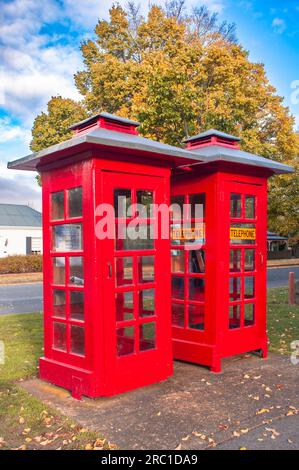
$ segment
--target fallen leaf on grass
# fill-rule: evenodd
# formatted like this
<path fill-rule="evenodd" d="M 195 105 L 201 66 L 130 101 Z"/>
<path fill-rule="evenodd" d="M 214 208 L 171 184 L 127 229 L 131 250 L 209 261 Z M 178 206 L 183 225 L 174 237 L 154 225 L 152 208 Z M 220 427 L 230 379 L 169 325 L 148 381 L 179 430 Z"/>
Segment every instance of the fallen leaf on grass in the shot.
<path fill-rule="evenodd" d="M 3 437 L 0 437 L 0 448 L 1 446 L 6 444 L 6 442 Z"/>
<path fill-rule="evenodd" d="M 41 444 L 39 445 L 46 446 L 53 442 L 52 440 L 47 439 L 45 440 L 39 443 Z"/>
<path fill-rule="evenodd" d="M 89 430 L 85 428 L 81 428 L 79 431 L 79 433 L 87 433 L 88 431 Z"/>
<path fill-rule="evenodd" d="M 28 434 L 31 430 L 31 428 L 25 428 L 22 432 L 23 435 Z"/>
<path fill-rule="evenodd" d="M 265 414 L 263 413 L 267 413 L 271 410 L 264 408 L 259 410 L 256 412 L 256 415 Z"/>
<path fill-rule="evenodd" d="M 218 428 L 221 430 L 227 430 L 229 426 L 221 423 L 218 425 Z"/>

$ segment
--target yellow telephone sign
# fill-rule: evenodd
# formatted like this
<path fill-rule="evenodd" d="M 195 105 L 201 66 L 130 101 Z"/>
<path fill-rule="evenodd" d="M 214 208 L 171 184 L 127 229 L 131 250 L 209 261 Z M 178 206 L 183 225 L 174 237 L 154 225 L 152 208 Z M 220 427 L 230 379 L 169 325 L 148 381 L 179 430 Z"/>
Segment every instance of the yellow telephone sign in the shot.
<path fill-rule="evenodd" d="M 231 227 L 230 227 L 230 239 L 241 240 L 255 240 L 256 238 L 256 229 L 254 228 Z"/>
<path fill-rule="evenodd" d="M 205 226 L 203 223 L 202 225 L 190 228 L 172 228 L 171 231 L 171 239 L 174 240 L 193 240 L 204 239 L 205 237 Z"/>

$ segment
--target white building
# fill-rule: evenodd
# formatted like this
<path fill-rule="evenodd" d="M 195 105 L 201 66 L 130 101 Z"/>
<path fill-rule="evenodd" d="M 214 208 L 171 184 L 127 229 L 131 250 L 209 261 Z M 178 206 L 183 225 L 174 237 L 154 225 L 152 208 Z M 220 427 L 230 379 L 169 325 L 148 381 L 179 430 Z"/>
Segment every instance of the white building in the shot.
<path fill-rule="evenodd" d="M 42 218 L 41 213 L 26 205 L 4 204 L 0 204 L 0 257 L 17 254 L 22 255 L 42 252 Z"/>

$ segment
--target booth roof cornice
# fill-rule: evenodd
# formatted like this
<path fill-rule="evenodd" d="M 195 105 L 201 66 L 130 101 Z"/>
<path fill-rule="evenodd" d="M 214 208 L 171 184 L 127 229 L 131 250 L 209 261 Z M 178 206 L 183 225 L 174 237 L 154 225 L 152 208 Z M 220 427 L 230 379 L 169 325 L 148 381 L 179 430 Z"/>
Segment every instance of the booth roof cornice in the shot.
<path fill-rule="evenodd" d="M 201 164 L 214 162 L 221 161 L 267 169 L 271 172 L 278 174 L 283 173 L 291 173 L 295 170 L 291 167 L 273 160 L 245 152 L 241 150 L 231 149 L 216 145 L 188 150 L 162 143 L 136 135 L 119 132 L 102 128 L 96 128 L 75 136 L 70 139 L 19 159 L 8 163 L 8 168 L 33 171 L 41 168 L 43 164 L 53 162 L 87 150 L 98 148 L 128 152 L 153 158 L 169 161 L 173 168 L 180 167 L 190 164 L 203 163 Z"/>

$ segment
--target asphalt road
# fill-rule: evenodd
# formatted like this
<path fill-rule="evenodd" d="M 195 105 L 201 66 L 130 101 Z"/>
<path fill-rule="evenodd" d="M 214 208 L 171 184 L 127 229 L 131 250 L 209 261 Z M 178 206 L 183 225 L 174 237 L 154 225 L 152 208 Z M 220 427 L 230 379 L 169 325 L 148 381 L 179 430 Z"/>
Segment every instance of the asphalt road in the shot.
<path fill-rule="evenodd" d="M 0 315 L 14 313 L 25 313 L 38 312 L 42 311 L 42 283 L 36 283 L 32 284 L 1 285 L 0 286 Z M 295 267 L 294 266 L 289 268 L 268 268 L 268 288 L 275 287 L 286 286 L 288 283 L 288 273 L 291 271 L 295 272 L 296 279 L 299 279 L 299 266 Z"/>
<path fill-rule="evenodd" d="M 288 280 L 289 272 L 294 272 L 295 274 L 296 279 L 299 280 L 299 266 L 290 266 L 292 267 L 274 268 L 268 268 L 268 288 L 274 287 L 278 287 L 287 286 L 288 284 Z"/>
<path fill-rule="evenodd" d="M 26 284 L 4 285 L 0 285 L 0 315 L 4 314 L 17 313 L 21 313 L 42 312 L 42 299 L 43 295 L 42 288 L 42 283 L 35 283 L 33 284 Z"/>

